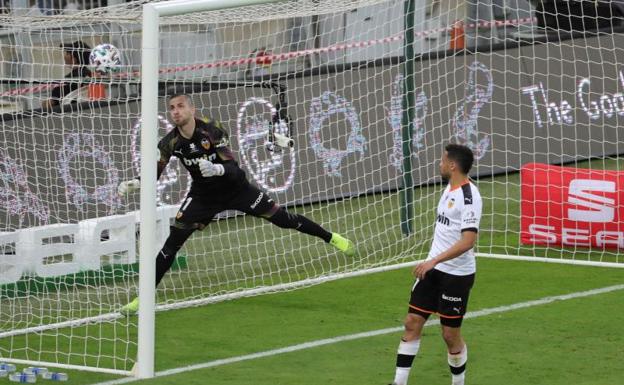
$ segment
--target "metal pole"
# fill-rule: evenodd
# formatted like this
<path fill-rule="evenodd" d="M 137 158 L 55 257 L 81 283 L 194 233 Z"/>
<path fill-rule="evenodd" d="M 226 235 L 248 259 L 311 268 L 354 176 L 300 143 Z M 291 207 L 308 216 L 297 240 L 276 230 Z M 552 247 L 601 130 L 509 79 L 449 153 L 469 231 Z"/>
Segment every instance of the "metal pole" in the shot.
<path fill-rule="evenodd" d="M 403 156 L 401 185 L 400 196 L 401 203 L 400 214 L 401 227 L 402 233 L 406 236 L 410 235 L 413 231 L 413 188 L 412 165 L 412 139 L 415 98 L 414 83 L 414 43 L 415 33 L 414 26 L 415 6 L 416 0 L 406 0 L 404 4 L 404 23 L 405 27 L 404 38 L 404 62 L 402 67 L 404 87 L 404 95 L 402 103 L 403 112 L 402 117 L 402 150 Z"/>

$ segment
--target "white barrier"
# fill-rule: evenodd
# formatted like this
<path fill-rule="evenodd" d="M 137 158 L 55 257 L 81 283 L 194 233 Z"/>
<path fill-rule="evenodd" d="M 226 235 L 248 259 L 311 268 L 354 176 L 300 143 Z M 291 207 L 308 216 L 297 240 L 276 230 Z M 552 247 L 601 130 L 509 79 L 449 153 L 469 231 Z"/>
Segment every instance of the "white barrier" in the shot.
<path fill-rule="evenodd" d="M 75 224 L 55 224 L 0 233 L 0 285 L 15 283 L 25 276 L 56 277 L 91 270 L 98 270 L 103 266 L 109 264 L 132 264 L 137 262 L 137 229 L 140 228 L 138 211 L 122 215 L 117 215 L 85 220 Z M 157 208 L 157 236 L 158 248 L 161 248 L 169 234 L 169 226 L 178 209 L 178 205 L 168 205 Z"/>
<path fill-rule="evenodd" d="M 15 232 L 2 232 L 0 235 L 0 285 L 11 283 L 19 280 L 23 272 L 21 260 L 15 252 L 18 242 L 19 235 Z"/>
<path fill-rule="evenodd" d="M 80 267 L 77 258 L 79 254 L 79 245 L 77 241 L 77 237 L 80 227 L 78 224 L 54 224 L 52 225 L 30 228 L 19 231 L 19 241 L 16 248 L 16 255 L 25 262 L 24 272 L 34 274 L 41 277 L 50 277 L 76 273 L 80 271 Z"/>
<path fill-rule="evenodd" d="M 91 219 L 80 222 L 80 230 L 78 236 L 78 242 L 81 246 L 79 250 L 79 259 L 81 262 L 81 270 L 95 270 L 100 268 L 102 262 L 114 264 L 131 264 L 136 262 L 136 245 L 135 232 L 136 225 L 134 213 L 123 215 Z M 111 256 L 110 260 L 104 261 L 101 259 L 104 256 Z"/>

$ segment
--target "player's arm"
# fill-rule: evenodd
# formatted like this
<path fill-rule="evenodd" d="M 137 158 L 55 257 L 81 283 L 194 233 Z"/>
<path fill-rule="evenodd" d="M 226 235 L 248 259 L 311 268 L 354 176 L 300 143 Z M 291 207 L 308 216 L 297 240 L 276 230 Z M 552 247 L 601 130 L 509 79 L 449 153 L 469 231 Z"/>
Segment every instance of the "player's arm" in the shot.
<path fill-rule="evenodd" d="M 199 165 L 200 169 L 204 177 L 221 176 L 231 177 L 237 175 L 240 169 L 229 146 L 229 138 L 227 133 L 219 121 L 213 121 L 210 122 L 216 127 L 215 133 L 211 140 L 215 148 L 219 163 L 213 163 L 204 159 Z"/>
<path fill-rule="evenodd" d="M 171 150 L 166 146 L 160 143 L 159 142 L 160 157 L 157 163 L 157 180 L 158 180 L 166 168 L 168 164 L 171 157 Z M 118 195 L 123 196 L 136 191 L 140 189 L 140 177 L 138 177 L 133 179 L 121 182 L 118 187 Z"/>
<path fill-rule="evenodd" d="M 217 147 L 217 155 L 222 164 L 224 168 L 224 175 L 233 175 L 237 172 L 239 168 L 231 150 L 227 145 L 223 145 L 223 147 Z"/>
<path fill-rule="evenodd" d="M 467 251 L 473 248 L 476 242 L 478 234 L 476 229 L 462 231 L 461 239 L 458 241 L 449 248 L 434 258 L 418 264 L 413 270 L 413 275 L 420 279 L 424 279 L 426 273 L 432 269 L 438 264 L 458 257 Z"/>
<path fill-rule="evenodd" d="M 432 259 L 436 265 L 443 262 L 451 260 L 463 254 L 473 248 L 476 243 L 478 233 L 476 229 L 468 229 L 466 230 L 462 230 L 462 234 L 460 240 L 455 243 L 448 249 Z"/>
<path fill-rule="evenodd" d="M 171 157 L 171 152 L 161 148 L 160 151 L 160 157 L 158 161 L 157 162 L 157 179 L 158 181 L 160 177 L 166 168 L 168 164 Z"/>
<path fill-rule="evenodd" d="M 219 159 L 222 163 L 224 167 L 225 171 L 225 175 L 232 175 L 236 173 L 239 168 L 237 164 L 232 151 L 229 146 L 229 137 L 226 131 L 222 126 L 221 122 L 217 121 L 213 121 L 214 125 L 217 129 L 216 132 L 216 136 L 214 140 L 217 155 Z"/>

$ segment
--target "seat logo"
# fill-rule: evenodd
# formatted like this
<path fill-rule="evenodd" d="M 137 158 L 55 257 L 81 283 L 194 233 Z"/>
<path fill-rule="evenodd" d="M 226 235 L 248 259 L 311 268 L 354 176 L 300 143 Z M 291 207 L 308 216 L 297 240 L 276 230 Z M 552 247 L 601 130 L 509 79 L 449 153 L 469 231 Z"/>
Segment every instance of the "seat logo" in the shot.
<path fill-rule="evenodd" d="M 614 181 L 606 181 L 587 179 L 575 179 L 570 182 L 568 190 L 568 203 L 577 207 L 568 209 L 568 219 L 575 221 L 588 222 L 612 222 L 615 217 L 615 198 L 605 196 L 605 193 L 614 194 L 616 191 L 616 186 Z"/>

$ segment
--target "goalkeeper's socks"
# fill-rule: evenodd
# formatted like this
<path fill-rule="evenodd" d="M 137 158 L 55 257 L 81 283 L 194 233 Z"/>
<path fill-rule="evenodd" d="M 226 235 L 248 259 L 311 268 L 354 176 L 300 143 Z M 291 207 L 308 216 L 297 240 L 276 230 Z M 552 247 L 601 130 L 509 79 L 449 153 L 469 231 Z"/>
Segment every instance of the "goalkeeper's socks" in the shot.
<path fill-rule="evenodd" d="M 396 368 L 395 376 L 393 384 L 400 385 L 407 385 L 407 383 L 412 364 L 420 346 L 420 339 L 412 341 L 405 341 L 402 339 L 399 345 L 397 353 Z"/>
<path fill-rule="evenodd" d="M 316 223 L 302 215 L 290 213 L 282 207 L 272 215 L 265 219 L 282 228 L 293 229 L 306 234 L 321 238 L 326 242 L 330 242 L 332 234 Z"/>
<path fill-rule="evenodd" d="M 448 362 L 449 366 L 452 376 L 452 385 L 464 385 L 466 366 L 468 353 L 467 352 L 467 347 L 465 343 L 463 348 L 460 352 L 456 353 L 448 352 Z"/>
<path fill-rule="evenodd" d="M 352 242 L 337 233 L 332 233 L 332 237 L 329 243 L 339 250 L 343 252 L 349 256 L 355 256 L 355 247 Z"/>

